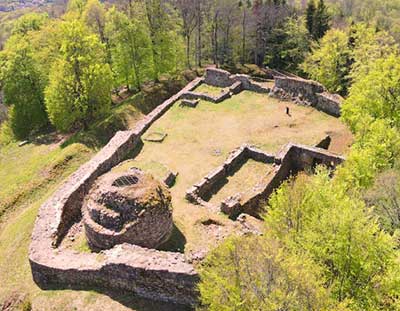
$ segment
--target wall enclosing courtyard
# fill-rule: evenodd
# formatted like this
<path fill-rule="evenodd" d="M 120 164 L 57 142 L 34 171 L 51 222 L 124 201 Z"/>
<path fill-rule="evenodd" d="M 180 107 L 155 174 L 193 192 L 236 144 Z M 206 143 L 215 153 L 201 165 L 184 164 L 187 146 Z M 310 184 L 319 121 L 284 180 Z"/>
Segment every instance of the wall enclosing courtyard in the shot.
<path fill-rule="evenodd" d="M 187 190 L 186 195 L 186 199 L 191 202 L 205 207 L 217 212 L 221 211 L 226 214 L 232 219 L 236 219 L 240 214 L 245 213 L 255 217 L 260 217 L 263 211 L 262 202 L 266 202 L 270 196 L 285 180 L 301 171 L 312 170 L 318 165 L 323 165 L 331 169 L 335 169 L 337 165 L 341 164 L 344 160 L 344 158 L 321 148 L 289 143 L 282 148 L 276 155 L 269 154 L 251 145 L 245 144 L 233 151 L 225 162 L 207 175 L 200 181 Z M 229 176 L 235 173 L 249 158 L 259 162 L 273 165 L 272 170 L 267 173 L 260 183 L 256 185 L 244 196 L 240 193 L 235 194 L 225 199 L 218 205 L 211 204 L 207 200 L 216 190 L 221 183 Z"/>
<path fill-rule="evenodd" d="M 245 75 L 232 75 L 227 71 L 209 68 L 203 78 L 197 78 L 138 122 L 134 129 L 127 131 L 119 131 L 99 153 L 70 176 L 40 208 L 36 221 L 29 250 L 29 259 L 34 281 L 42 288 L 83 288 L 100 287 L 126 290 L 147 298 L 183 304 L 194 305 L 197 300 L 196 285 L 199 279 L 194 266 L 180 253 L 154 250 L 127 243 L 117 245 L 100 253 L 90 252 L 86 253 L 60 247 L 62 242 L 73 224 L 82 219 L 82 207 L 86 197 L 97 178 L 128 157 L 142 142 L 142 136 L 151 125 L 181 98 L 202 98 L 193 91 L 202 83 L 228 89 L 217 98 L 203 98 L 210 101 L 218 102 L 244 90 L 270 94 L 271 88 L 253 80 Z M 221 166 L 207 176 L 189 192 L 187 198 L 194 202 L 207 205 L 201 198 L 220 178 L 224 178 L 248 158 L 274 165 L 274 169 L 266 183 L 254 190 L 254 194 L 250 199 L 239 204 L 231 204 L 222 210 L 234 218 L 242 212 L 256 216 L 257 205 L 261 199 L 267 197 L 289 174 L 302 169 L 308 164 L 321 163 L 333 167 L 342 162 L 343 158 L 333 155 L 322 149 L 290 144 L 278 155 L 271 155 L 248 145 L 243 145 Z M 313 107 L 334 115 L 339 115 L 335 109 L 341 109 L 333 95 L 327 93 L 320 86 L 279 77 L 275 79 L 275 87 L 288 93 L 296 90 L 313 103 Z"/>

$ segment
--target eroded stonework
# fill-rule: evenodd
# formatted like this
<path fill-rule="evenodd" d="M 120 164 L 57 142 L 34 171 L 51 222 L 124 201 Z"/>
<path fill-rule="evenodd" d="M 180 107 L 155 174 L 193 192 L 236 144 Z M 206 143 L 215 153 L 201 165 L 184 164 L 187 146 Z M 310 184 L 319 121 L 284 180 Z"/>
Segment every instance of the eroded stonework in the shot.
<path fill-rule="evenodd" d="M 126 172 L 120 173 L 108 173 L 100 177 L 95 183 L 87 198 L 83 208 L 83 217 L 86 235 L 90 246 L 94 249 L 108 249 L 118 244 L 129 243 L 148 248 L 156 248 L 169 239 L 173 226 L 172 217 L 171 196 L 166 187 L 152 177 L 138 169 L 132 168 Z"/>

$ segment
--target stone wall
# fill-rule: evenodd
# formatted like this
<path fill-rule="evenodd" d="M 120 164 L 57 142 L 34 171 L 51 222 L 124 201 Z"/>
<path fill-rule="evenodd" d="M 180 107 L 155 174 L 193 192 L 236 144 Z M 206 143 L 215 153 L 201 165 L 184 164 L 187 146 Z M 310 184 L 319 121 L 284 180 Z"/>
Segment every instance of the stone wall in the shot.
<path fill-rule="evenodd" d="M 275 86 L 271 93 L 276 96 L 286 99 L 291 99 L 299 103 L 309 105 L 332 116 L 339 117 L 340 115 L 340 109 L 343 98 L 336 94 L 329 94 L 321 84 L 311 80 L 307 80 L 296 77 L 281 77 L 275 77 Z"/>
<path fill-rule="evenodd" d="M 261 202 L 267 201 L 270 195 L 289 177 L 301 171 L 310 169 L 314 169 L 316 165 L 324 165 L 329 168 L 333 169 L 344 161 L 344 158 L 317 147 L 312 147 L 289 143 L 280 150 L 277 155 L 272 155 L 264 152 L 252 146 L 245 144 L 233 151 L 224 163 L 202 179 L 200 182 L 192 186 L 186 193 L 186 197 L 190 202 L 201 205 L 215 211 L 221 211 L 229 215 L 230 218 L 234 219 L 243 212 L 255 217 L 259 217 L 262 210 Z M 272 170 L 252 189 L 243 196 L 239 193 L 223 200 L 219 207 L 211 204 L 206 201 L 212 194 L 218 191 L 218 185 L 229 176 L 235 173 L 243 164 L 247 159 L 252 159 L 259 162 L 273 164 Z M 319 145 L 322 143 L 326 145 L 326 137 Z"/>
<path fill-rule="evenodd" d="M 224 70 L 213 68 L 207 68 L 206 70 L 204 82 L 207 84 L 223 88 L 231 86 L 233 83 L 229 72 Z"/>
<path fill-rule="evenodd" d="M 81 210 L 84 198 L 97 177 L 103 174 L 127 157 L 141 141 L 141 135 L 177 101 L 184 92 L 191 91 L 201 83 L 201 79 L 196 79 L 190 83 L 180 92 L 163 103 L 140 121 L 133 130 L 118 132 L 102 150 L 91 160 L 82 166 L 73 174 L 63 184 L 41 207 L 38 214 L 32 236 L 29 252 L 29 259 L 34 280 L 41 288 L 48 288 L 56 284 L 64 288 L 91 286 L 101 286 L 132 291 L 142 296 L 158 300 L 172 301 L 177 303 L 192 304 L 197 300 L 196 285 L 198 277 L 192 265 L 186 262 L 183 254 L 166 252 L 160 252 L 131 245 L 119 245 L 99 255 L 94 253 L 80 253 L 67 249 L 60 249 L 59 245 L 73 223 L 81 218 Z"/>
<path fill-rule="evenodd" d="M 236 94 L 243 90 L 247 90 L 259 93 L 270 93 L 270 88 L 264 86 L 260 83 L 253 80 L 247 75 L 242 74 L 238 74 L 232 75 L 227 71 L 219 69 L 211 68 L 207 68 L 205 74 L 204 83 L 214 86 L 219 87 L 230 87 L 231 93 Z M 241 87 L 235 87 L 238 85 L 237 82 L 241 82 Z"/>
<path fill-rule="evenodd" d="M 95 286 L 127 290 L 149 298 L 186 304 L 195 304 L 197 295 L 196 288 L 198 276 L 192 265 L 187 262 L 183 254 L 157 251 L 126 244 L 118 245 L 100 254 L 92 253 L 82 253 L 60 247 L 60 244 L 72 225 L 82 217 L 82 206 L 84 199 L 97 177 L 105 173 L 128 156 L 141 143 L 141 137 L 149 127 L 169 109 L 179 99 L 192 91 L 204 81 L 199 77 L 144 117 L 133 130 L 117 132 L 107 145 L 91 160 L 83 165 L 62 184 L 58 189 L 40 208 L 36 221 L 29 250 L 29 259 L 34 280 L 41 288 L 50 288 L 55 285 L 66 288 L 84 288 Z M 212 190 L 220 180 L 230 174 L 248 158 L 270 163 L 275 162 L 276 166 L 268 182 L 255 189 L 253 197 L 245 202 L 240 202 L 239 210 L 235 214 L 244 210 L 250 214 L 254 214 L 257 203 L 277 187 L 293 171 L 303 169 L 306 165 L 322 163 L 333 166 L 342 161 L 329 154 L 321 154 L 319 149 L 293 145 L 282 154 L 275 156 L 266 154 L 261 151 L 247 145 L 235 151 L 223 165 L 212 172 L 188 191 L 187 198 L 199 204 L 212 208 L 202 197 Z M 246 75 L 232 75 L 228 72 L 216 69 L 208 69 L 204 79 L 205 83 L 222 87 L 229 87 L 229 94 L 239 92 L 243 89 L 264 93 L 269 92 L 269 89 L 253 81 Z M 318 106 L 324 109 L 331 109 L 333 99 L 322 92 Z"/>

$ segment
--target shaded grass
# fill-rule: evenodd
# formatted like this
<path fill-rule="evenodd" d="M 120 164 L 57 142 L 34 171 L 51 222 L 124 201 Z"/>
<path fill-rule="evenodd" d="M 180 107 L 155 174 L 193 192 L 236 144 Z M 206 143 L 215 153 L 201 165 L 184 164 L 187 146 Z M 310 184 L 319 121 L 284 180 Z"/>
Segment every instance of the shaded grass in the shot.
<path fill-rule="evenodd" d="M 272 167 L 272 165 L 267 164 L 249 159 L 239 168 L 239 170 L 232 175 L 227 177 L 225 185 L 218 192 L 211 196 L 209 202 L 218 205 L 223 200 L 230 196 L 234 195 L 238 193 L 242 193 L 246 194 L 248 192 L 268 174 Z"/>
<path fill-rule="evenodd" d="M 40 196 L 48 185 L 59 182 L 63 178 L 70 167 L 75 167 L 89 159 L 92 151 L 81 144 L 73 144 L 63 149 L 58 146 L 50 145 L 39 145 L 29 144 L 22 147 L 18 147 L 17 143 L 12 143 L 0 149 L 0 218 L 9 209 L 24 201 L 30 200 L 34 200 Z"/>
<path fill-rule="evenodd" d="M 195 88 L 194 92 L 200 93 L 204 93 L 213 96 L 220 95 L 224 88 L 217 87 L 203 83 L 202 84 Z"/>

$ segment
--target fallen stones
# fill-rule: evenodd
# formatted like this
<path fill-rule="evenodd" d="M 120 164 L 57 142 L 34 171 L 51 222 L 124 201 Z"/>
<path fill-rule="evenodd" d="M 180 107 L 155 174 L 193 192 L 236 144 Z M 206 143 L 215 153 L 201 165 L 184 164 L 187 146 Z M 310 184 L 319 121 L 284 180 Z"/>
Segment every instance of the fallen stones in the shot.
<path fill-rule="evenodd" d="M 237 194 L 229 197 L 222 201 L 221 204 L 220 208 L 223 213 L 227 214 L 230 218 L 234 219 L 238 216 L 241 211 L 241 205 L 240 201 L 241 199 L 241 194 L 239 193 Z"/>

